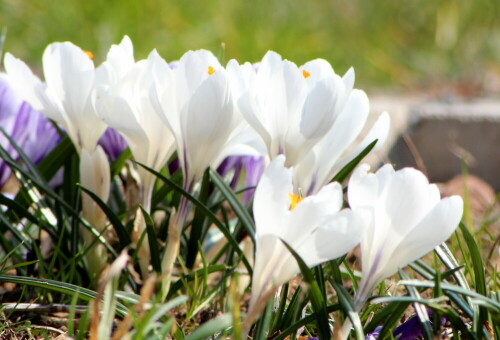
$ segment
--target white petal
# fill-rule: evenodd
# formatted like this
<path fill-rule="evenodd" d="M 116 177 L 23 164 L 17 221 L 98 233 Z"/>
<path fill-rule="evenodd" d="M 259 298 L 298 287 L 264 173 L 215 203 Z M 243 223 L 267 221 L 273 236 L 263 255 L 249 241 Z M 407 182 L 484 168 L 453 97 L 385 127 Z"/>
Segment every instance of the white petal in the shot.
<path fill-rule="evenodd" d="M 314 147 L 312 151 L 315 155 L 315 163 L 305 162 L 299 166 L 316 174 L 316 187 L 309 190 L 313 192 L 320 187 L 332 179 L 341 167 L 339 166 L 340 158 L 345 151 L 357 137 L 366 121 L 369 111 L 369 105 L 368 98 L 364 92 L 359 90 L 353 90 L 346 104 L 331 128 L 327 133 Z M 304 174 L 303 176 L 309 176 Z"/>
<path fill-rule="evenodd" d="M 201 176 L 203 172 L 213 159 L 220 153 L 233 127 L 234 121 L 234 108 L 228 87 L 228 82 L 222 70 L 219 70 L 203 82 L 195 92 L 191 98 L 185 112 L 181 117 L 181 125 L 184 142 L 184 152 L 186 152 L 189 158 L 186 166 L 191 174 L 196 177 Z"/>
<path fill-rule="evenodd" d="M 351 176 L 348 187 L 348 201 L 351 208 L 355 209 L 363 207 L 367 207 L 374 206 L 378 200 L 379 192 L 379 183 L 377 178 L 374 174 L 368 173 L 370 166 L 367 164 L 361 164 L 353 173 Z"/>
<path fill-rule="evenodd" d="M 305 71 L 308 73 L 308 77 L 306 79 L 310 86 L 312 86 L 318 81 L 327 77 L 329 77 L 335 74 L 334 71 L 329 62 L 323 59 L 316 59 L 308 62 L 301 66 L 300 69 Z"/>
<path fill-rule="evenodd" d="M 402 243 L 398 245 L 398 251 L 394 258 L 397 267 L 403 267 L 428 253 L 438 245 L 447 240 L 455 230 L 459 223 L 463 213 L 463 201 L 461 197 L 457 196 L 453 196 L 441 200 L 413 230 L 407 235 Z"/>
<path fill-rule="evenodd" d="M 326 224 L 315 230 L 311 237 L 312 241 L 308 249 L 308 253 L 302 256 L 305 251 L 306 243 L 301 249 L 300 255 L 307 261 L 308 266 L 312 267 L 326 261 L 334 259 L 346 253 L 356 246 L 360 242 L 365 226 L 365 220 L 358 214 L 350 210 L 345 209 L 332 217 Z"/>
<path fill-rule="evenodd" d="M 336 111 L 337 105 L 339 86 L 339 80 L 333 76 L 317 82 L 315 86 L 308 95 L 304 104 L 300 124 L 300 131 L 307 139 L 319 138 L 323 136 L 332 126 L 339 112 Z"/>
<path fill-rule="evenodd" d="M 38 87 L 44 87 L 38 77 L 36 77 L 25 63 L 9 53 L 6 53 L 4 59 L 4 66 L 11 80 L 11 83 L 17 93 L 36 110 L 40 111 L 44 109 L 44 107 L 35 90 Z"/>
<path fill-rule="evenodd" d="M 256 240 L 256 252 L 254 269 L 252 279 L 252 292 L 251 303 L 253 303 L 261 297 L 289 280 L 300 271 L 298 264 L 291 254 L 279 238 L 273 235 L 259 235 Z"/>
<path fill-rule="evenodd" d="M 394 173 L 384 190 L 383 196 L 381 198 L 386 212 L 391 218 L 395 233 L 400 236 L 406 235 L 409 229 L 414 227 L 428 212 L 433 207 L 440 201 L 439 192 L 434 185 L 429 185 L 427 178 L 418 170 L 411 168 L 406 168 Z"/>
<path fill-rule="evenodd" d="M 284 240 L 295 248 L 305 241 L 303 236 L 308 237 L 313 230 L 328 223 L 331 218 L 339 211 L 342 205 L 342 186 L 338 183 L 334 182 L 324 187 L 318 194 L 304 198 L 289 215 L 287 226 L 281 235 Z"/>
<path fill-rule="evenodd" d="M 346 93 L 349 93 L 353 88 L 355 80 L 355 73 L 353 68 L 351 67 L 345 74 L 342 78 L 343 81 L 345 85 L 346 91 Z"/>
<path fill-rule="evenodd" d="M 87 55 L 78 47 L 69 42 L 50 44 L 46 49 L 43 56 L 43 63 L 45 79 L 48 87 L 54 90 L 58 97 L 61 98 L 66 111 L 71 120 L 78 119 L 81 114 L 84 110 L 87 104 L 94 81 L 94 67 L 93 63 Z"/>
<path fill-rule="evenodd" d="M 266 169 L 260 180 L 255 192 L 253 208 L 257 235 L 271 234 L 278 235 L 283 235 L 283 231 L 286 227 L 286 216 L 289 212 L 290 203 L 289 194 L 293 191 L 292 182 L 292 176 L 291 169 L 284 168 L 285 157 L 281 155 L 273 160 Z"/>
<path fill-rule="evenodd" d="M 247 92 L 241 96 L 237 103 L 239 108 L 245 119 L 248 123 L 261 137 L 264 143 L 270 148 L 272 137 L 267 129 L 261 120 L 261 113 L 259 109 L 256 105 L 250 93 Z"/>

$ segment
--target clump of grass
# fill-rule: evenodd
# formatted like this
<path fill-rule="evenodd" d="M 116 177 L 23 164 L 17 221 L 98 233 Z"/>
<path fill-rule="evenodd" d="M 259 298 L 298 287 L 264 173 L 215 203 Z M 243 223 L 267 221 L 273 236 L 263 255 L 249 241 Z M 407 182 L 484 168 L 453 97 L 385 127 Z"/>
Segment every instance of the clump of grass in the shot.
<path fill-rule="evenodd" d="M 0 244 L 2 252 L 0 281 L 4 285 L 13 283 L 2 296 L 4 322 L 1 331 L 14 336 L 53 337 L 60 332 L 79 339 L 116 339 L 126 337 L 133 339 L 195 339 L 231 337 L 241 338 L 242 318 L 246 311 L 249 294 L 248 286 L 252 268 L 252 255 L 239 245 L 248 241 L 251 249 L 254 229 L 250 208 L 242 204 L 236 192 L 227 185 L 231 176 L 223 178 L 211 169 L 207 170 L 196 197 L 182 190 L 180 174 L 155 173 L 158 179 L 155 188 L 151 217 L 144 210 L 150 239 L 156 243 L 151 247 L 153 276 L 143 282 L 138 272 L 136 250 L 129 247 L 132 224 L 127 218 L 137 207 L 127 207 L 127 174 L 119 170 L 126 163 L 130 169 L 139 165 L 130 163 L 128 151 L 112 165 L 116 175 L 109 205 L 93 197 L 104 209 L 110 223 L 107 231 L 113 236 L 104 238 L 94 230 L 95 240 L 105 246 L 110 257 L 110 271 L 94 287 L 84 259 L 86 249 L 82 249 L 79 228 L 92 229 L 79 215 L 78 191 L 84 189 L 71 184 L 77 182 L 78 174 L 74 172 L 75 151 L 66 137 L 37 167 L 31 164 L 28 158 L 21 156 L 24 167 L 11 160 L 3 148 L 0 155 L 13 169 L 21 188 L 13 199 L 0 193 L 0 203 L 5 207 L 0 217 Z M 353 338 L 362 339 L 381 325 L 379 338 L 392 338 L 394 330 L 411 316 L 418 315 L 423 336 L 428 338 L 447 332 L 454 338 L 491 338 L 500 333 L 500 296 L 498 292 L 499 276 L 495 268 L 484 265 L 491 248 L 484 249 L 468 226 L 462 223 L 449 247 L 443 244 L 436 249 L 436 256 L 414 262 L 397 276 L 386 280 L 379 285 L 377 294 L 358 316 L 352 300 L 361 274 L 343 257 L 310 269 L 302 263 L 302 275 L 282 287 L 250 330 L 253 339 L 284 339 L 299 336 L 328 338 L 333 325 L 350 318 L 356 332 Z M 162 299 L 160 288 L 161 268 L 159 261 L 164 247 L 169 216 L 182 196 L 186 196 L 195 209 L 183 231 L 183 242 L 171 288 L 166 299 Z M 37 313 L 41 316 L 48 312 L 20 312 L 22 303 L 50 306 L 63 306 L 62 324 L 52 327 L 47 319 L 37 319 L 37 323 L 26 323 L 26 317 Z M 48 182 L 61 168 L 64 173 L 64 182 L 54 189 Z M 337 180 L 343 181 L 361 159 L 362 155 L 337 175 Z M 217 229 L 223 236 L 216 244 L 212 244 L 209 235 Z"/>

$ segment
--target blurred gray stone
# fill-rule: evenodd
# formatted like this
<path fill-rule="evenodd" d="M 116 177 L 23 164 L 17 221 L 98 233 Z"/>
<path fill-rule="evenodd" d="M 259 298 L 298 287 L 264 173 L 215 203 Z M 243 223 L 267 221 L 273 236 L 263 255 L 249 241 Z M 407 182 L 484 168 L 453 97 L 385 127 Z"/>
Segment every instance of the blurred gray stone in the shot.
<path fill-rule="evenodd" d="M 409 166 L 416 167 L 415 155 L 420 158 L 423 165 L 431 182 L 443 182 L 449 180 L 462 172 L 465 163 L 469 172 L 481 178 L 493 186 L 496 191 L 500 191 L 500 101 L 483 99 L 465 102 L 434 102 L 426 103 L 419 100 L 406 100 L 399 98 L 395 102 L 402 102 L 398 112 L 391 112 L 390 106 L 386 109 L 391 115 L 393 125 L 390 137 L 386 146 L 388 153 L 388 159 L 398 168 Z M 413 155 L 402 137 L 403 133 L 407 135 L 414 146 L 416 151 Z M 377 98 L 377 108 L 381 104 Z"/>

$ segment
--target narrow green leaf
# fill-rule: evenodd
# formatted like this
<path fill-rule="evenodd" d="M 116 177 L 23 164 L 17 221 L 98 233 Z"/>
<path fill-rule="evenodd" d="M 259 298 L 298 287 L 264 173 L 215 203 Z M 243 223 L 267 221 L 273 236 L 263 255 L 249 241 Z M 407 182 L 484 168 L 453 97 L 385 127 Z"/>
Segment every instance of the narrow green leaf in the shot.
<path fill-rule="evenodd" d="M 148 213 L 141 204 L 140 208 L 142 212 L 143 216 L 145 220 L 149 244 L 151 255 L 151 263 L 154 271 L 161 274 L 161 256 L 156 235 L 154 223 L 149 213 Z"/>
<path fill-rule="evenodd" d="M 187 249 L 186 264 L 187 268 L 192 269 L 194 265 L 199 247 L 197 245 L 203 243 L 201 238 L 203 233 L 203 228 L 205 224 L 206 217 L 202 210 L 198 209 L 195 209 L 194 216 L 191 225 L 191 230 L 189 239 L 187 245 Z M 209 173 L 207 169 L 204 173 L 198 198 L 200 202 L 206 205 L 208 197 L 209 189 Z"/>
<path fill-rule="evenodd" d="M 332 281 L 332 284 L 337 294 L 338 299 L 341 306 L 344 312 L 350 320 L 353 326 L 356 333 L 356 339 L 360 340 L 364 340 L 364 334 L 360 318 L 358 313 L 356 310 L 354 302 L 352 298 L 342 284 Z"/>
<path fill-rule="evenodd" d="M 442 282 L 441 285 L 443 291 L 448 291 L 464 295 L 474 299 L 480 300 L 490 309 L 497 313 L 500 313 L 500 303 L 494 300 L 470 290 L 467 290 L 461 287 L 453 285 L 448 283 Z M 433 281 L 411 280 L 402 280 L 397 283 L 403 285 L 412 285 L 418 287 L 433 288 L 435 284 Z"/>
<path fill-rule="evenodd" d="M 275 337 L 273 337 L 273 340 L 283 340 L 288 336 L 296 332 L 299 328 L 304 326 L 314 321 L 315 317 L 315 314 L 310 314 L 299 320 L 295 322 L 282 331 L 282 332 Z M 340 304 L 338 304 L 338 303 L 333 305 L 327 306 L 327 313 L 332 313 L 341 309 Z"/>
<path fill-rule="evenodd" d="M 132 157 L 132 154 L 129 147 L 127 147 L 110 165 L 111 178 L 113 178 L 119 174 L 126 162 L 127 161 Z"/>
<path fill-rule="evenodd" d="M 252 217 L 250 215 L 247 209 L 243 206 L 241 202 L 233 191 L 218 173 L 214 170 L 210 168 L 210 176 L 213 182 L 216 186 L 223 194 L 226 199 L 233 209 L 235 213 L 250 237 L 255 241 L 255 228 Z"/>
<path fill-rule="evenodd" d="M 381 330 L 380 331 L 378 338 L 383 339 L 392 338 L 392 332 L 394 328 L 395 330 L 396 324 L 401 318 L 408 305 L 409 304 L 401 303 L 396 303 L 395 306 L 396 308 L 393 309 L 392 312 L 386 320 L 383 320 L 383 326 Z"/>
<path fill-rule="evenodd" d="M 432 328 L 430 322 L 429 316 L 425 307 L 422 305 L 425 305 L 416 301 L 412 304 L 418 317 L 425 337 L 428 339 L 433 339 L 433 333 Z M 416 300 L 421 300 L 420 294 L 417 289 L 413 286 L 405 286 L 410 296 Z M 403 270 L 399 269 L 399 273 L 400 277 L 404 279 L 409 279 Z"/>
<path fill-rule="evenodd" d="M 8 140 L 11 146 L 15 149 L 18 154 L 19 158 L 23 161 L 25 165 L 28 169 L 28 171 L 38 178 L 39 180 L 43 180 L 38 172 L 36 168 L 31 161 L 22 148 L 17 144 L 15 140 L 13 140 L 11 136 L 6 132 L 4 128 L 0 126 L 0 131 Z M 8 151 L 2 148 L 4 152 L 8 153 Z M 10 160 L 14 161 L 12 158 Z"/>
<path fill-rule="evenodd" d="M 283 315 L 282 321 L 278 328 L 278 329 L 282 329 L 288 325 L 296 322 L 300 315 L 302 309 L 306 302 L 302 299 L 303 293 L 300 285 L 295 291 L 289 303 L 284 316 Z"/>
<path fill-rule="evenodd" d="M 39 172 L 43 177 L 46 181 L 50 181 L 64 164 L 66 159 L 70 158 L 72 154 L 76 152 L 73 144 L 68 136 L 64 136 L 51 152 L 49 152 L 37 166 Z"/>
<path fill-rule="evenodd" d="M 105 202 L 102 201 L 96 194 L 79 184 L 77 184 L 79 188 L 91 197 L 98 205 L 103 211 L 107 217 L 117 234 L 120 244 L 120 248 L 119 246 L 118 252 L 122 250 L 132 242 L 129 234 L 126 230 L 121 221 Z"/>
<path fill-rule="evenodd" d="M 227 270 L 228 268 L 226 265 L 222 264 L 216 264 L 214 265 L 210 265 L 205 268 L 200 269 L 191 273 L 183 275 L 181 278 L 171 285 L 168 298 L 171 298 L 181 287 L 182 289 L 183 284 L 182 280 L 185 280 L 187 282 L 194 280 L 197 275 L 202 275 L 205 271 L 209 274 L 217 272 L 223 272 Z"/>
<path fill-rule="evenodd" d="M 37 287 L 49 290 L 54 291 L 72 296 L 78 293 L 78 297 L 86 301 L 94 300 L 97 296 L 96 292 L 89 289 L 77 286 L 72 284 L 46 279 L 42 279 L 30 277 L 16 276 L 4 275 L 0 275 L 0 282 L 10 282 L 15 283 L 21 285 L 26 285 L 34 287 Z M 125 316 L 127 312 L 127 308 L 122 304 L 118 303 L 117 306 L 117 312 L 121 317 Z"/>
<path fill-rule="evenodd" d="M 287 283 L 282 286 L 280 299 L 277 311 L 274 314 L 271 330 L 271 334 L 274 334 L 278 329 L 278 325 L 280 325 L 283 318 L 287 300 L 288 297 L 289 283 Z"/>
<path fill-rule="evenodd" d="M 253 271 L 252 267 L 248 261 L 245 255 L 241 249 L 238 243 L 229 230 L 225 225 L 221 223 L 219 219 L 211 212 L 209 208 L 202 203 L 189 193 L 184 190 L 178 185 L 155 170 L 148 167 L 143 164 L 135 162 L 157 176 L 160 180 L 168 184 L 177 192 L 184 196 L 190 201 L 198 208 L 205 213 L 207 217 L 223 234 L 234 249 L 238 254 L 241 260 L 250 274 L 250 276 Z"/>
<path fill-rule="evenodd" d="M 304 278 L 304 281 L 308 283 L 309 287 L 309 293 L 311 300 L 317 319 L 317 323 L 319 331 L 319 339 L 330 339 L 330 329 L 328 319 L 328 314 L 326 310 L 326 303 L 321 292 L 318 282 L 315 281 L 314 276 L 312 272 L 307 265 L 291 246 L 287 244 L 284 240 L 281 240 L 298 263 L 299 267 Z"/>
<path fill-rule="evenodd" d="M 379 139 L 375 140 L 371 143 L 357 156 L 346 165 L 345 164 L 344 168 L 339 171 L 332 180 L 333 181 L 342 183 L 350 174 L 354 169 L 361 161 L 374 147 L 378 141 L 378 140 Z"/>
<path fill-rule="evenodd" d="M 468 229 L 462 222 L 459 227 L 463 235 L 465 241 L 467 245 L 469 251 L 468 255 L 471 260 L 474 273 L 474 286 L 477 293 L 486 296 L 487 292 L 486 284 L 485 280 L 484 267 L 479 248 L 473 236 Z M 483 326 L 487 319 L 487 310 L 483 307 L 479 307 L 478 317 L 473 319 L 473 329 L 475 330 L 478 337 L 481 337 L 483 330 Z"/>
<path fill-rule="evenodd" d="M 3 48 L 4 46 L 7 33 L 7 27 L 3 27 L 0 34 L 0 61 L 2 61 L 3 52 Z"/>
<path fill-rule="evenodd" d="M 400 316 L 402 315 L 413 300 L 407 301 L 400 300 L 394 303 L 391 303 L 379 310 L 375 313 L 370 321 L 365 328 L 365 332 L 368 333 L 372 332 L 377 326 L 387 324 L 389 319 L 394 320 L 390 327 L 392 328 L 394 327 L 394 323 L 398 321 Z M 391 315 L 395 316 L 391 318 Z"/>
<path fill-rule="evenodd" d="M 19 217 L 24 218 L 35 224 L 39 224 L 40 221 L 34 215 L 29 212 L 27 208 L 24 207 L 14 200 L 9 198 L 1 193 L 0 194 L 0 205 L 3 205 L 11 209 L 10 212 L 15 212 Z"/>
<path fill-rule="evenodd" d="M 199 340 L 208 338 L 214 336 L 221 331 L 225 330 L 232 325 L 232 316 L 229 314 L 225 314 L 207 322 L 199 327 L 184 339 L 189 340 Z"/>
<path fill-rule="evenodd" d="M 264 310 L 263 315 L 260 317 L 255 326 L 254 332 L 252 338 L 255 340 L 265 340 L 272 334 L 268 334 L 269 326 L 271 322 L 274 300 L 270 299 L 267 304 L 267 305 Z"/>

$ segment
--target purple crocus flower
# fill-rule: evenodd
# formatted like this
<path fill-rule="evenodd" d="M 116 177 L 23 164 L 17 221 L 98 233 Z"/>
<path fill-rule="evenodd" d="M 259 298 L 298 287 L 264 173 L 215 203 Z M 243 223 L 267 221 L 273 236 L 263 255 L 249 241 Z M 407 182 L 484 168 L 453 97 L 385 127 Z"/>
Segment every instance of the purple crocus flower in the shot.
<path fill-rule="evenodd" d="M 230 156 L 225 158 L 223 162 L 218 166 L 217 172 L 222 176 L 227 175 L 232 169 L 234 172 L 231 181 L 229 185 L 234 191 L 238 183 L 243 164 L 243 156 Z"/>
<path fill-rule="evenodd" d="M 37 164 L 56 146 L 60 139 L 58 132 L 51 122 L 43 115 L 36 111 L 28 104 L 22 101 L 12 88 L 7 77 L 1 73 L 0 78 L 0 125 L 6 132 L 23 150 L 32 163 Z M 11 170 L 3 160 L 0 160 L 0 189 L 11 176 Z M 15 160 L 19 160 L 19 156 L 15 149 L 9 142 L 6 136 L 0 133 L 0 143 Z"/>
<path fill-rule="evenodd" d="M 217 170 L 224 177 L 229 171 L 234 170 L 233 176 L 230 183 L 231 189 L 236 189 L 238 183 L 240 179 L 241 172 L 244 171 L 245 175 L 244 186 L 246 188 L 256 186 L 265 168 L 265 161 L 263 156 L 229 156 L 220 165 Z M 256 189 L 252 188 L 245 191 L 243 195 L 242 201 L 244 204 L 248 202 Z"/>
<path fill-rule="evenodd" d="M 100 139 L 98 143 L 103 149 L 107 155 L 110 161 L 114 161 L 127 147 L 127 143 L 123 136 L 116 131 L 115 129 L 108 127 L 103 134 Z"/>
<path fill-rule="evenodd" d="M 393 337 L 399 340 L 413 340 L 422 339 L 424 336 L 421 324 L 417 314 L 400 325 L 395 329 L 393 333 Z M 366 340 L 374 340 L 378 339 L 379 334 L 383 326 L 377 326 L 373 332 L 367 335 Z M 432 311 L 428 309 L 428 312 L 431 324 L 432 324 Z M 446 321 L 446 318 L 442 317 L 440 321 L 441 321 L 441 325 L 444 325 Z"/>
<path fill-rule="evenodd" d="M 243 166 L 245 170 L 245 182 L 244 184 L 246 188 L 251 187 L 255 187 L 258 183 L 264 171 L 266 166 L 264 157 L 260 156 L 244 156 L 243 162 Z M 255 192 L 255 188 L 253 188 L 245 191 L 243 195 L 243 204 L 247 203 Z"/>

